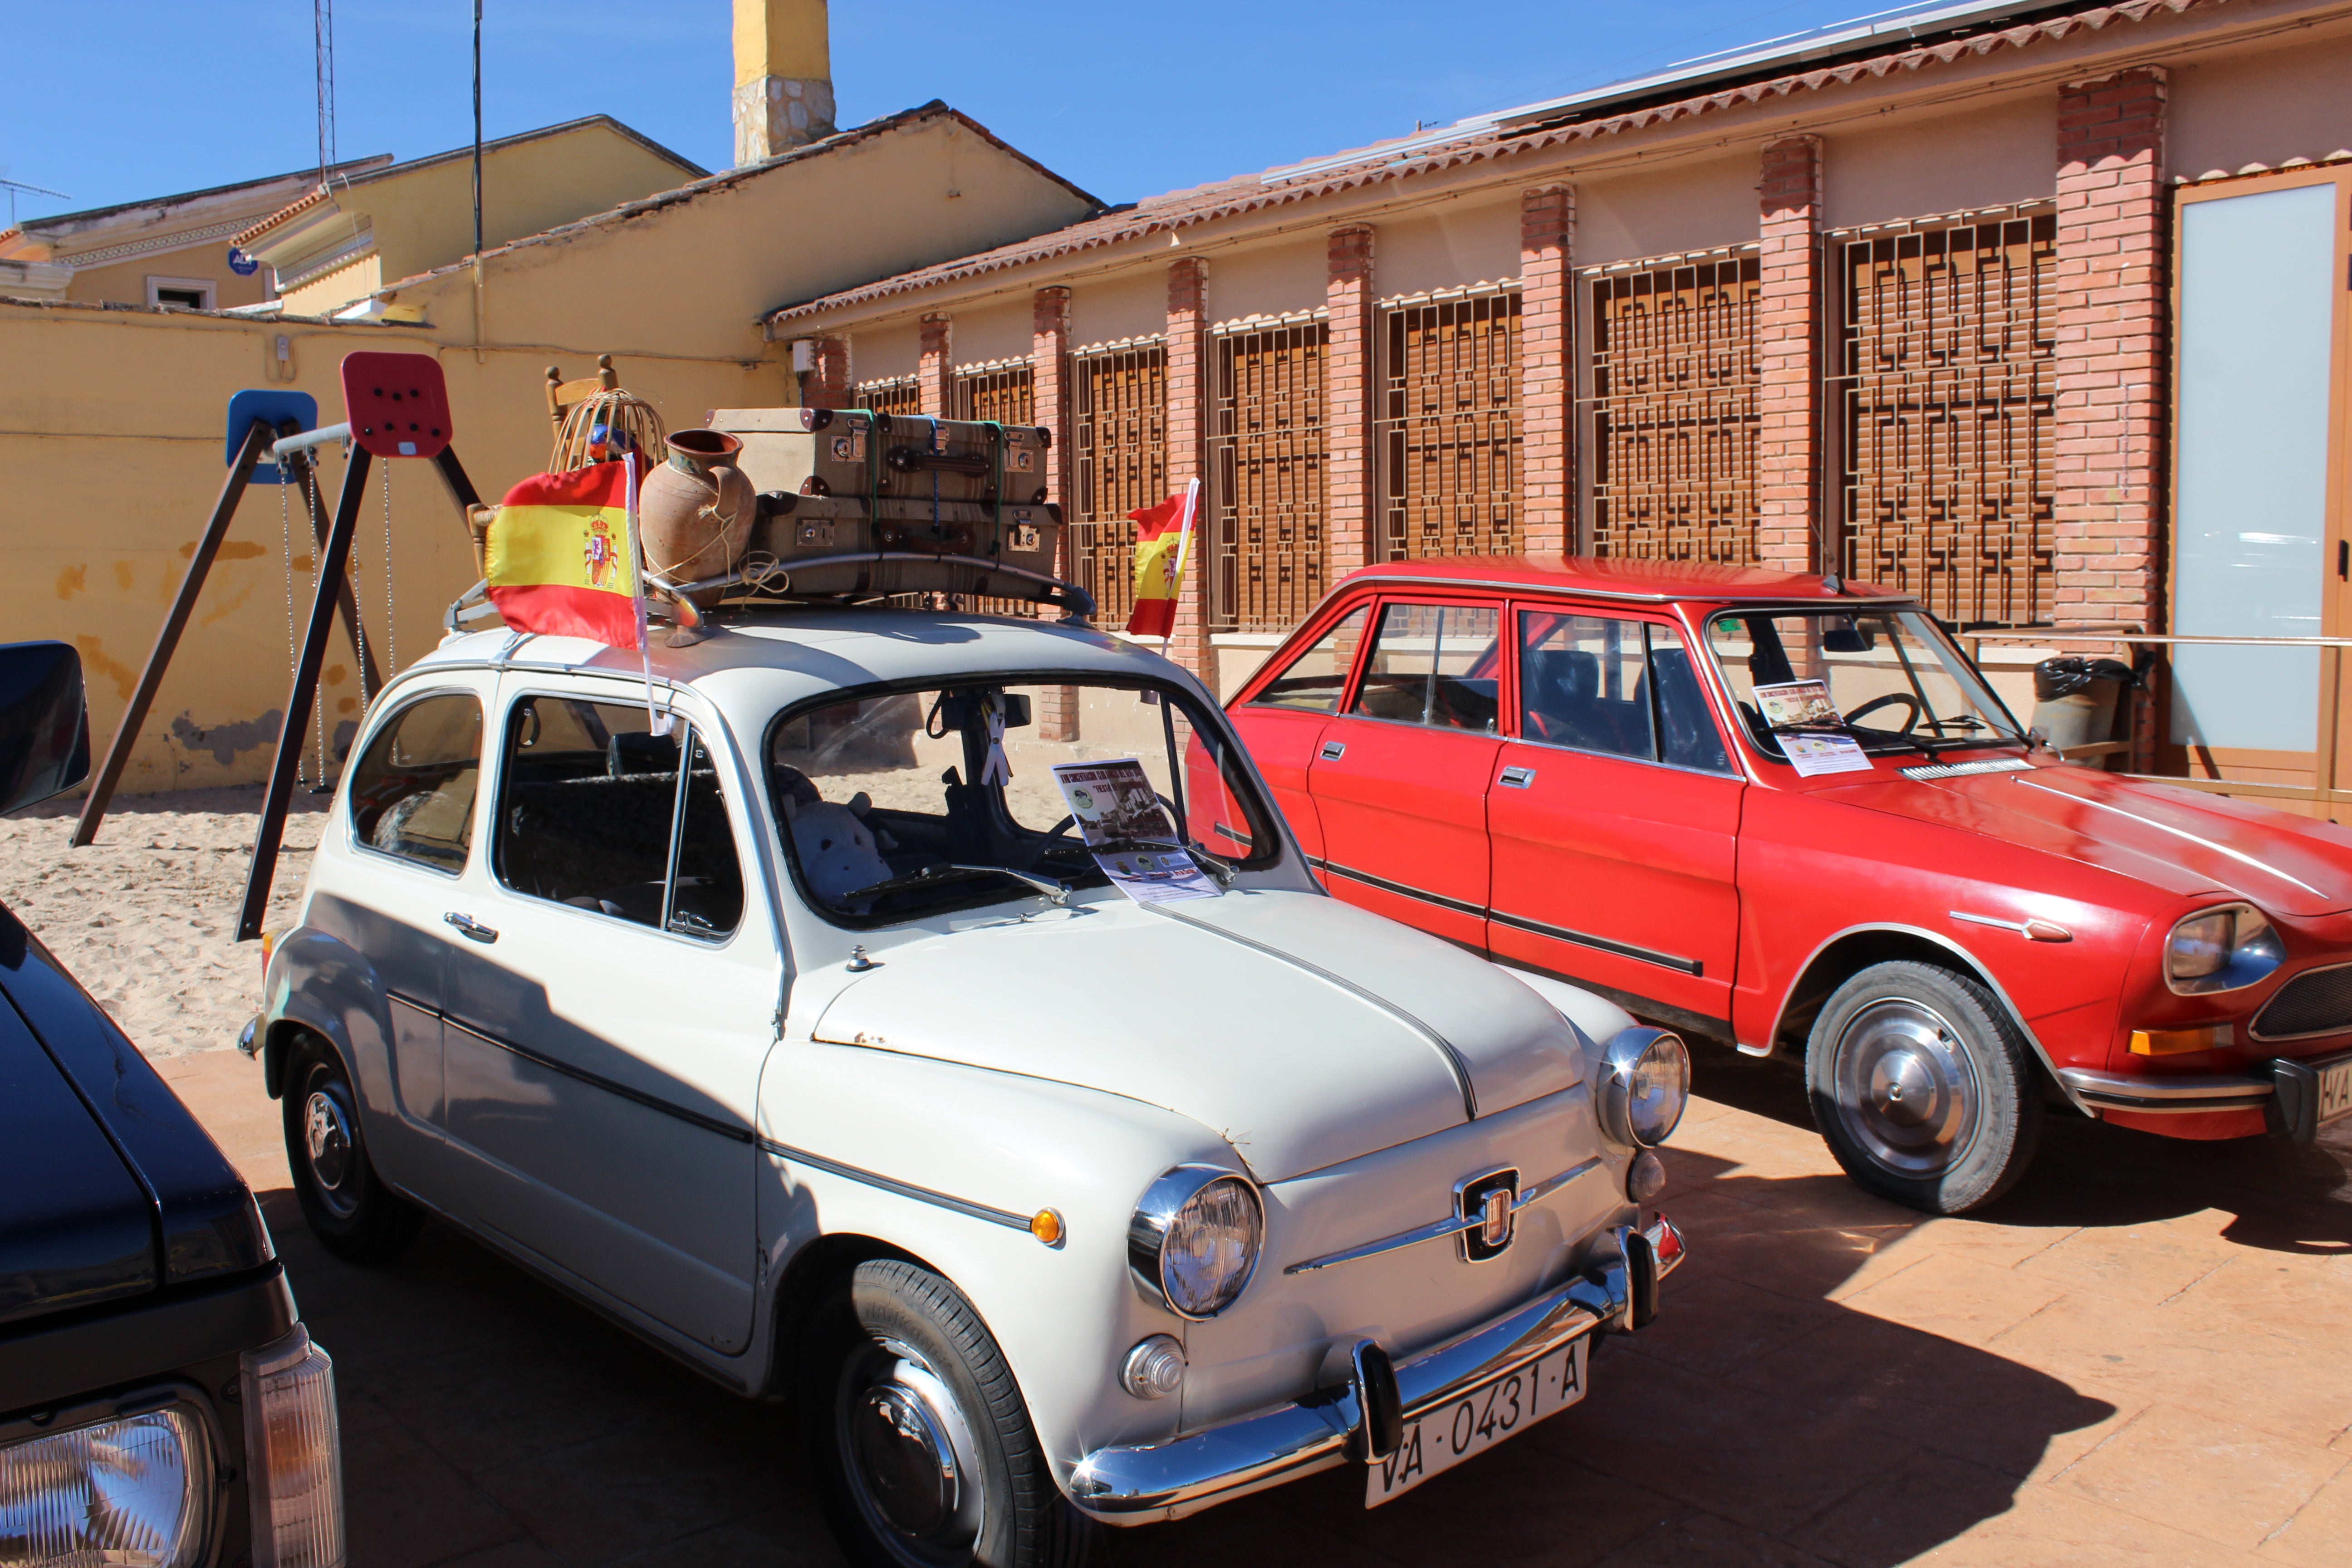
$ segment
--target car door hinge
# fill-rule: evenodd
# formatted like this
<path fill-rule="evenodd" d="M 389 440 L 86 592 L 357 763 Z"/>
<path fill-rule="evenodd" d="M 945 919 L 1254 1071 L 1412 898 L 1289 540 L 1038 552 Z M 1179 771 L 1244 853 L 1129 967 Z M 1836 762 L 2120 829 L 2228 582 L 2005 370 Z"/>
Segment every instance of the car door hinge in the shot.
<path fill-rule="evenodd" d="M 772 1026 L 774 1040 L 781 1042 L 784 1030 L 785 1007 L 780 1003 L 772 1013 Z"/>

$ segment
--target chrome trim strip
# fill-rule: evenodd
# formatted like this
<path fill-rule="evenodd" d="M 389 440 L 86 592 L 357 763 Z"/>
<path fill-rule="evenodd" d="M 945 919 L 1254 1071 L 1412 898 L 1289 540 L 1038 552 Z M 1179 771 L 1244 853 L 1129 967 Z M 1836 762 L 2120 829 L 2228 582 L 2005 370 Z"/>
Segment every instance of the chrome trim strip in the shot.
<path fill-rule="evenodd" d="M 1587 934 L 1496 910 L 1489 910 L 1487 919 L 1516 929 L 1666 968 L 1696 977 L 1703 974 L 1703 962 L 1661 952 L 1609 939 Z"/>
<path fill-rule="evenodd" d="M 1356 881 L 1398 895 L 1482 919 L 1489 912 L 1485 907 L 1422 889 L 1328 860 L 1308 857 L 1310 864 Z"/>
<path fill-rule="evenodd" d="M 1390 1252 L 1477 1228 L 1484 1217 L 1456 1215 L 1352 1248 L 1317 1257 L 1285 1268 L 1285 1276 L 1306 1273 Z M 1514 1215 L 1523 1207 L 1562 1188 L 1571 1181 L 1602 1163 L 1596 1156 L 1522 1191 L 1512 1205 Z"/>
<path fill-rule="evenodd" d="M 2233 1076 L 2146 1078 L 2074 1068 L 2058 1068 L 2059 1080 L 2090 1107 L 2154 1113 L 2190 1113 L 2218 1110 L 2260 1108 L 2274 1095 L 2274 1086 L 2269 1078 Z"/>
<path fill-rule="evenodd" d="M 2332 1027 L 2292 1035 L 2272 1035 L 2264 1033 L 2260 1027 L 2263 1017 L 2284 993 L 2306 976 L 2320 974 L 2345 969 L 2352 969 L 2352 963 L 2315 966 L 2289 975 L 2257 1012 L 2248 1026 L 2249 1037 L 2254 1039 L 2275 1043 L 2318 1038 L 2352 1032 L 2352 1022 Z"/>
<path fill-rule="evenodd" d="M 2015 782 L 2074 803 L 2106 810 L 2162 832 L 2168 833 L 2315 895 L 2325 897 L 2322 891 L 2255 858 L 2156 820 L 2091 797 L 2059 789 L 2021 777 Z"/>
<path fill-rule="evenodd" d="M 686 1108 L 466 1025 L 444 1013 L 441 1016 L 445 1028 L 453 1029 L 541 1067 L 736 1142 L 750 1143 L 755 1140 L 751 1130 Z"/>
<path fill-rule="evenodd" d="M 1173 1518 L 1343 1463 L 1347 1438 L 1358 1419 L 1352 1393 L 1342 1389 L 1320 1392 L 1157 1445 L 1103 1447 L 1086 1456 L 1075 1466 L 1066 1489 L 1076 1506 L 1105 1524 L 1131 1525 Z M 1517 1371 L 1576 1340 L 1622 1321 L 1631 1301 L 1627 1268 L 1618 1261 L 1597 1269 L 1438 1348 L 1395 1365 L 1406 1420 Z"/>
<path fill-rule="evenodd" d="M 1478 1116 L 1475 1086 L 1466 1059 L 1442 1034 L 1401 1005 L 1311 962 L 1198 918 L 1184 914 L 1171 904 L 1157 903 L 1144 906 L 1158 914 L 1227 940 L 1317 976 L 1402 1021 L 1432 1043 L 1450 1065 L 1463 1100 L 1466 1118 L 1474 1121 Z"/>
<path fill-rule="evenodd" d="M 1028 1233 L 1032 1218 L 869 1172 L 761 1137 L 756 1142 L 762 1152 L 897 1195 L 929 1204 L 960 1214 Z"/>

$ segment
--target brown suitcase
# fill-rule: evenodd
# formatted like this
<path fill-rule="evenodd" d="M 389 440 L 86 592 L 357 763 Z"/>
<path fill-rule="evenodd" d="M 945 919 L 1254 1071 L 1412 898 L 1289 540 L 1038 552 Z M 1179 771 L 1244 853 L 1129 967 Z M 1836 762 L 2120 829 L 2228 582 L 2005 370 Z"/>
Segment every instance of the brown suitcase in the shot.
<path fill-rule="evenodd" d="M 761 489 L 819 496 L 857 496 L 880 500 L 1019 504 L 1041 503 L 1046 496 L 1051 436 L 1048 429 L 854 410 L 776 408 L 709 410 L 706 423 L 744 440 L 740 464 Z"/>
<path fill-rule="evenodd" d="M 765 584 L 772 591 L 799 596 L 940 592 L 1042 600 L 1053 587 L 1062 527 L 1057 508 L 1047 505 L 992 507 L 971 502 L 865 501 L 859 498 L 763 492 L 761 514 L 748 544 L 754 557 L 771 555 L 785 577 Z"/>

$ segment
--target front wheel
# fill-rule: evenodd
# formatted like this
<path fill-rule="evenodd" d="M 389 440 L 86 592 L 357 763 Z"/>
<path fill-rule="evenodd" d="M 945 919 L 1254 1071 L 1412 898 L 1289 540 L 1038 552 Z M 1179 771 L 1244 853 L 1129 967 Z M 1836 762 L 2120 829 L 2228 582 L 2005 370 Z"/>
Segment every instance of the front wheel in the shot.
<path fill-rule="evenodd" d="M 413 1242 L 421 1226 L 421 1211 L 384 1185 L 368 1158 L 352 1086 L 337 1055 L 318 1044 L 299 1046 L 289 1066 L 282 1098 L 285 1142 L 296 1194 L 309 1227 L 329 1251 L 351 1262 L 372 1263 L 389 1260 Z"/>
<path fill-rule="evenodd" d="M 1009 1367 L 971 1305 L 943 1279 L 908 1261 L 879 1260 L 860 1265 L 823 1300 L 804 1342 L 797 1391 L 803 1449 L 815 1462 L 821 1503 L 836 1539 L 850 1561 L 876 1568 L 953 1568 L 982 1563 L 1003 1568 L 1076 1568 L 1090 1555 L 1097 1530 L 1065 1500 L 1055 1484 Z"/>
<path fill-rule="evenodd" d="M 1814 1021 L 1805 1055 L 1810 1097 L 1817 1128 L 1854 1183 L 1880 1196 L 1933 1214 L 1958 1215 L 1988 1204 L 2011 1188 L 2030 1163 L 2040 1136 L 2042 1109 L 2027 1043 L 1996 997 L 1975 978 L 1932 963 L 1895 960 L 1864 968 L 1834 991 Z"/>

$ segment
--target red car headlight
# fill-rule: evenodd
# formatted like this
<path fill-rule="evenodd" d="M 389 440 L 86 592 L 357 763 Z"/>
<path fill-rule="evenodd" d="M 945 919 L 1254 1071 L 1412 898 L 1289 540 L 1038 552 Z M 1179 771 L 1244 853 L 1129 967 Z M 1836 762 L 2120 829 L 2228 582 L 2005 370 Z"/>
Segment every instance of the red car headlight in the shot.
<path fill-rule="evenodd" d="M 2257 983 L 2276 970 L 2285 957 L 2283 942 L 2267 918 L 2252 905 L 2240 903 L 2199 911 L 2178 921 L 2168 937 L 2164 963 L 2167 984 L 2177 994 L 2202 994 L 2236 990 Z"/>

